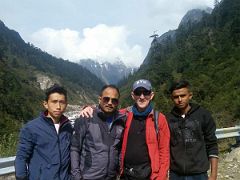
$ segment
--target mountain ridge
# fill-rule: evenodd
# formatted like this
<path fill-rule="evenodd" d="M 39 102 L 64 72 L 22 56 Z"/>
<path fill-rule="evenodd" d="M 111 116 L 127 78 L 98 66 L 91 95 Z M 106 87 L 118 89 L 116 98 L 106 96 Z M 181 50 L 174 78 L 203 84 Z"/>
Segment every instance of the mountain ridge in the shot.
<path fill-rule="evenodd" d="M 180 22 L 178 28 L 185 28 L 187 29 L 191 27 L 189 26 L 197 23 L 200 22 L 203 17 L 207 14 L 211 14 L 212 10 L 211 8 L 207 7 L 205 8 L 197 9 L 199 8 L 189 10 L 183 17 Z M 177 29 L 175 30 L 170 30 L 166 32 L 159 36 L 156 33 L 156 36 L 154 37 L 149 50 L 143 62 L 143 65 L 148 64 L 149 60 L 156 49 L 157 46 L 162 45 L 164 46 L 168 44 L 169 42 L 170 41 L 174 43 L 176 39 L 176 35 Z"/>

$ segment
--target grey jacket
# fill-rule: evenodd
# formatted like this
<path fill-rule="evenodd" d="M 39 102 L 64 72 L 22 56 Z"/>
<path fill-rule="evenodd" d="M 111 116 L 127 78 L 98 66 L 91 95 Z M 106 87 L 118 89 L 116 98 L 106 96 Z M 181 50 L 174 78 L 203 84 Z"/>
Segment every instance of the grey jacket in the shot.
<path fill-rule="evenodd" d="M 71 167 L 72 179 L 76 180 L 83 179 L 92 179 L 90 180 L 104 179 L 104 180 L 116 178 L 117 172 L 119 168 L 119 157 L 121 146 L 121 142 L 122 134 L 124 127 L 125 114 L 120 114 L 118 111 L 114 116 L 112 124 L 110 125 L 106 122 L 106 118 L 103 113 L 99 109 L 95 109 L 93 114 L 93 118 L 85 118 L 81 117 L 75 121 L 74 130 L 71 147 Z"/>

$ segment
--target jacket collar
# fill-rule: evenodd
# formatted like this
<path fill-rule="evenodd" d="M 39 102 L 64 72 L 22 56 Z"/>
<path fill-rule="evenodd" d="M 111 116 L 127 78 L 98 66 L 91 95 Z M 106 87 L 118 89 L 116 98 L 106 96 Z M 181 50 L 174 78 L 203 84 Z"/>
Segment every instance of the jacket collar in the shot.
<path fill-rule="evenodd" d="M 117 112 L 116 110 L 113 114 L 113 121 L 121 120 L 125 118 L 126 118 L 126 114 L 117 110 Z M 106 121 L 107 117 L 103 111 L 101 110 L 99 106 L 96 108 L 96 113 L 99 118 L 105 121 Z"/>
<path fill-rule="evenodd" d="M 46 121 L 51 124 L 54 124 L 52 119 L 49 117 L 47 117 L 48 112 L 46 111 L 48 110 L 41 112 L 40 116 Z M 59 125 L 60 123 L 60 126 L 69 121 L 67 117 L 63 115 L 60 117 Z"/>
<path fill-rule="evenodd" d="M 187 113 L 186 115 L 192 114 L 193 112 L 197 110 L 200 106 L 198 104 L 190 103 L 190 109 Z M 176 116 L 181 116 L 181 113 L 178 108 L 174 107 L 171 111 L 171 113 L 175 115 Z"/>

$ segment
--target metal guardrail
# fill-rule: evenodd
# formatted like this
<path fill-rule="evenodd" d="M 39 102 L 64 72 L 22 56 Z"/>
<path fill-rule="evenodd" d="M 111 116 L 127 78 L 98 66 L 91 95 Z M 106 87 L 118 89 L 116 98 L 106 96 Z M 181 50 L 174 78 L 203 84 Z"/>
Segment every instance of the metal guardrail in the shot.
<path fill-rule="evenodd" d="M 240 126 L 234 126 L 236 127 L 231 127 L 227 128 L 217 129 L 215 135 L 216 133 L 217 139 L 221 139 L 235 137 L 240 137 Z"/>
<path fill-rule="evenodd" d="M 234 126 L 236 127 L 231 127 L 227 128 L 217 129 L 216 132 L 217 139 L 231 138 L 236 137 L 237 144 L 240 144 L 240 126 Z M 15 155 L 14 157 L 0 158 L 0 176 L 1 176 L 14 173 L 15 171 L 14 165 Z"/>
<path fill-rule="evenodd" d="M 15 156 L 11 157 L 3 158 L 0 158 L 0 176 L 1 176 L 14 173 L 15 171 L 14 164 Z"/>

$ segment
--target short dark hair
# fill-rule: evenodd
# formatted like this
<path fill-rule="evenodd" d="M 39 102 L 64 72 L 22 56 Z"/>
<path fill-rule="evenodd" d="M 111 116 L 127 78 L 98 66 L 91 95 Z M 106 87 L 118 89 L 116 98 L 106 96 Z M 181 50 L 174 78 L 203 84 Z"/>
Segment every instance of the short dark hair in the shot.
<path fill-rule="evenodd" d="M 58 93 L 64 95 L 67 101 L 67 91 L 64 89 L 65 88 L 57 84 L 55 84 L 49 88 L 45 91 L 45 101 L 48 101 L 50 95 L 54 93 Z"/>
<path fill-rule="evenodd" d="M 177 81 L 173 83 L 169 89 L 169 92 L 172 94 L 173 91 L 178 89 L 185 88 L 189 88 L 190 90 L 190 83 L 188 81 L 184 80 L 179 80 L 181 81 Z"/>
<path fill-rule="evenodd" d="M 116 85 L 110 84 L 108 85 L 104 85 L 101 90 L 99 96 L 102 96 L 103 91 L 108 88 L 110 88 L 115 89 L 118 93 L 118 94 L 120 98 L 120 93 L 119 89 Z"/>

